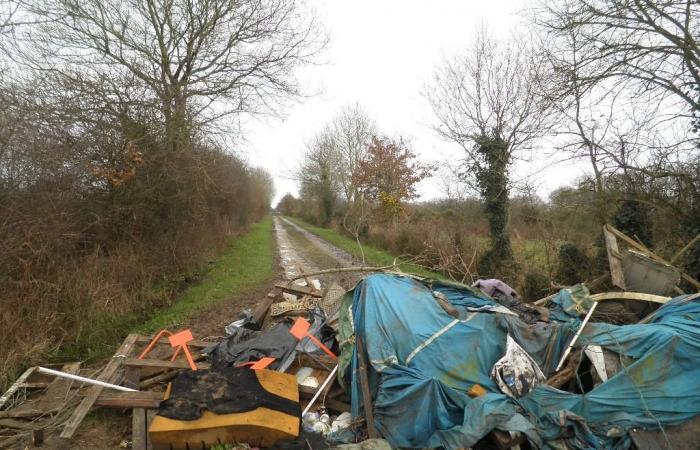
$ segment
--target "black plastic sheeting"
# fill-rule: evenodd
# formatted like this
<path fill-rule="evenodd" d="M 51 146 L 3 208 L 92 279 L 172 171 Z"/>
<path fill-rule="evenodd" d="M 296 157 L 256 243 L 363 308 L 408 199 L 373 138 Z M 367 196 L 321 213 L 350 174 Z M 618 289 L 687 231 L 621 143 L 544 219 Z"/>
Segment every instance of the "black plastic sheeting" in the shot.
<path fill-rule="evenodd" d="M 321 351 L 315 344 L 308 339 L 303 339 L 300 343 L 289 332 L 293 322 L 292 318 L 287 318 L 266 331 L 256 331 L 243 327 L 230 327 L 227 331 L 232 333 L 222 341 L 204 351 L 213 368 L 224 368 L 244 363 L 257 361 L 265 357 L 272 357 L 276 360 L 267 367 L 272 370 L 285 370 L 291 363 L 297 351 L 308 353 L 316 353 Z M 334 331 L 325 324 L 326 320 L 325 313 L 319 308 L 315 308 L 310 315 L 311 326 L 309 332 L 320 339 L 322 343 L 337 353 L 337 345 Z"/>
<path fill-rule="evenodd" d="M 286 321 L 279 323 L 266 332 L 254 331 L 244 328 L 235 328 L 233 333 L 215 346 L 206 350 L 207 356 L 211 363 L 213 368 L 222 368 L 243 363 L 257 361 L 265 357 L 274 357 L 275 361 L 268 367 L 273 370 L 278 369 L 295 351 L 297 340 L 288 332 L 292 324 Z"/>

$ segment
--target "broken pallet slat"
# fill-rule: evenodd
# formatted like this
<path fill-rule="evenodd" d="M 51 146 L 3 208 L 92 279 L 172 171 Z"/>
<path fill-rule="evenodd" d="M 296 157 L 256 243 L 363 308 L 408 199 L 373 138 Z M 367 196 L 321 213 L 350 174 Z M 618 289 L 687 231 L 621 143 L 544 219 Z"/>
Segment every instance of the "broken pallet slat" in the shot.
<path fill-rule="evenodd" d="M 149 388 L 160 383 L 169 381 L 173 379 L 177 376 L 178 372 L 177 371 L 171 370 L 157 375 L 147 379 L 141 382 L 139 386 L 141 390 Z"/>
<path fill-rule="evenodd" d="M 6 404 L 16 391 L 20 389 L 21 385 L 26 382 L 30 375 L 35 371 L 36 367 L 30 367 L 20 376 L 0 398 L 0 410 Z"/>
<path fill-rule="evenodd" d="M 187 361 L 168 361 L 152 359 L 144 359 L 142 360 L 134 358 L 129 358 L 124 361 L 124 365 L 128 367 L 158 368 L 163 369 L 191 369 Z M 206 369 L 210 368 L 210 363 L 197 363 L 197 369 Z"/>
<path fill-rule="evenodd" d="M 132 407 L 132 448 L 135 450 L 146 450 L 146 410 L 141 407 Z M 140 371 L 141 373 L 140 367 L 126 366 L 124 372 L 124 386 L 131 388 L 138 389 L 140 381 Z"/>
<path fill-rule="evenodd" d="M 44 410 L 34 409 L 25 409 L 27 410 L 15 411 L 0 411 L 0 418 L 31 418 L 51 415 L 59 411 L 56 409 L 48 409 Z"/>
<path fill-rule="evenodd" d="M 153 450 L 153 447 L 148 430 L 150 426 L 157 414 L 155 410 L 151 409 L 147 409 L 149 410 L 146 410 L 146 450 Z"/>
<path fill-rule="evenodd" d="M 36 429 L 37 425 L 32 423 L 33 422 L 22 421 L 10 418 L 4 418 L 0 420 L 0 428 L 8 428 L 29 431 Z"/>
<path fill-rule="evenodd" d="M 66 400 L 72 386 L 75 382 L 71 380 L 57 377 L 49 383 L 46 391 L 38 404 L 43 409 L 58 409 L 63 406 Z M 79 372 L 81 363 L 79 362 L 65 364 L 62 368 L 62 372 L 70 374 L 77 375 Z"/>
<path fill-rule="evenodd" d="M 142 408 L 133 408 L 132 413 L 132 450 L 146 450 L 147 430 L 146 409 Z"/>
<path fill-rule="evenodd" d="M 257 325 L 261 327 L 264 321 L 267 316 L 270 309 L 276 298 L 273 293 L 272 297 L 270 292 L 265 298 L 261 300 L 259 304 L 256 308 L 252 315 L 253 316 L 253 320 Z"/>
<path fill-rule="evenodd" d="M 375 439 L 380 437 L 375 426 L 370 392 L 367 371 L 367 367 L 362 337 L 359 335 L 356 336 L 356 349 L 358 357 L 359 367 L 360 384 L 362 393 L 363 406 L 368 433 L 370 439 Z"/>
<path fill-rule="evenodd" d="M 309 287 L 296 285 L 289 285 L 282 283 L 278 283 L 274 286 L 284 292 L 297 295 L 307 295 L 319 298 L 323 297 L 322 296 L 322 291 L 317 290 Z"/>
<path fill-rule="evenodd" d="M 112 391 L 104 390 L 95 402 L 95 406 L 103 407 L 126 408 L 142 408 L 149 409 L 158 408 L 163 400 L 164 392 L 141 391 L 137 392 L 126 392 Z"/>
<path fill-rule="evenodd" d="M 60 436 L 65 439 L 70 439 L 101 393 L 104 388 L 100 386 L 91 386 L 86 396 L 75 410 L 67 422 Z M 137 342 L 139 337 L 137 334 L 129 334 L 115 354 L 102 371 L 97 380 L 105 382 L 114 382 L 113 378 L 127 356 Z"/>
<path fill-rule="evenodd" d="M 611 278 L 613 285 L 624 290 L 626 287 L 623 271 L 620 253 L 615 235 L 606 228 L 608 227 L 603 227 L 603 231 L 607 252 Z"/>
<path fill-rule="evenodd" d="M 20 388 L 34 390 L 46 389 L 49 385 L 49 383 L 45 382 L 25 382 L 20 385 Z"/>

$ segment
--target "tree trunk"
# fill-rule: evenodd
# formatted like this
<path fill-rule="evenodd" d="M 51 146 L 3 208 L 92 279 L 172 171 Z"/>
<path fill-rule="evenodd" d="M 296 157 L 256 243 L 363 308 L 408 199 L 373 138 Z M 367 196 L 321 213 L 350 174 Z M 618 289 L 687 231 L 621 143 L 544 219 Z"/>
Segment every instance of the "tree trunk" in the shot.
<path fill-rule="evenodd" d="M 186 95 L 180 87 L 175 86 L 170 89 L 170 98 L 163 100 L 163 113 L 165 122 L 166 140 L 167 147 L 170 151 L 179 152 L 189 148 L 190 138 L 190 133 L 189 120 L 187 114 L 187 102 Z"/>
<path fill-rule="evenodd" d="M 507 231 L 509 198 L 508 175 L 507 171 L 510 163 L 510 155 L 507 143 L 500 139 L 486 138 L 479 142 L 479 151 L 483 162 L 476 167 L 476 174 L 485 206 L 485 212 L 488 221 L 491 241 L 490 257 L 492 267 L 508 265 L 513 261 L 513 254 L 510 239 Z"/>

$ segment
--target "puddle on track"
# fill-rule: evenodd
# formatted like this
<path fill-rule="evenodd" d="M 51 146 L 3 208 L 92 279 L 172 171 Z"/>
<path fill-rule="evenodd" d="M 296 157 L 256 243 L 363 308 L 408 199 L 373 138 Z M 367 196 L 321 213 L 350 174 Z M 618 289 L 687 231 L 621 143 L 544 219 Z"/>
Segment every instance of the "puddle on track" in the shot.
<path fill-rule="evenodd" d="M 361 265 L 359 261 L 343 250 L 336 247 L 285 218 L 274 216 L 274 227 L 281 261 L 287 280 L 300 275 L 302 270 L 307 273 L 338 267 L 348 267 Z M 363 274 L 350 272 L 323 276 L 314 278 L 320 278 L 324 287 L 333 281 L 337 282 L 346 289 L 353 287 Z M 323 258 L 313 258 L 311 253 L 322 254 Z M 313 246 L 313 252 L 304 249 L 303 246 Z M 304 240 L 303 245 L 299 243 L 300 238 Z M 295 236 L 290 236 L 290 230 Z"/>

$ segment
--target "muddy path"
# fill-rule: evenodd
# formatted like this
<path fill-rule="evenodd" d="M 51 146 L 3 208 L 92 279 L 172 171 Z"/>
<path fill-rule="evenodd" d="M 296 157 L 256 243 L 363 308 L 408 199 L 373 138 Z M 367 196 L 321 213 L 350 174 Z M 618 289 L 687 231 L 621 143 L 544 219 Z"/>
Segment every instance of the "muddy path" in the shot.
<path fill-rule="evenodd" d="M 360 266 L 362 262 L 343 250 L 338 248 L 283 217 L 274 216 L 274 226 L 280 257 L 280 263 L 288 280 L 302 273 L 308 273 L 323 270 L 343 267 Z M 361 277 L 362 273 L 355 273 L 351 272 L 325 275 L 314 277 L 319 279 L 324 287 L 336 282 L 345 289 L 351 289 Z"/>

